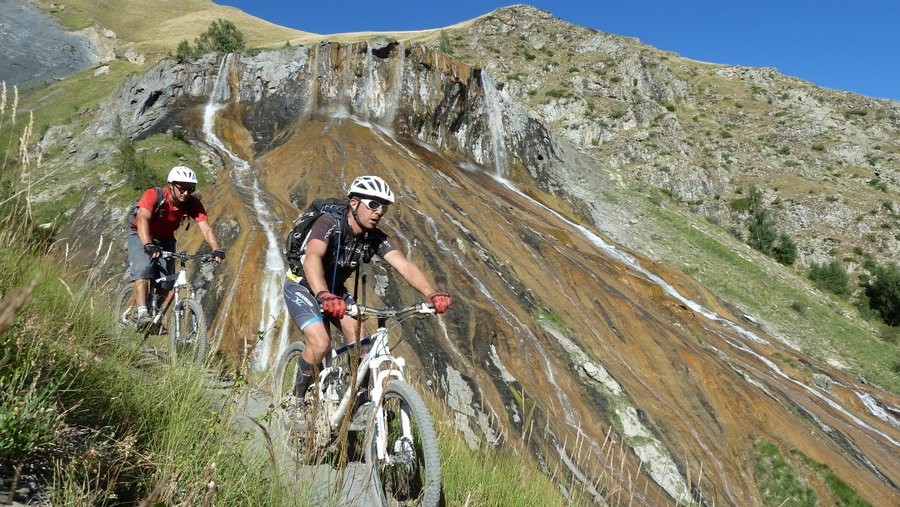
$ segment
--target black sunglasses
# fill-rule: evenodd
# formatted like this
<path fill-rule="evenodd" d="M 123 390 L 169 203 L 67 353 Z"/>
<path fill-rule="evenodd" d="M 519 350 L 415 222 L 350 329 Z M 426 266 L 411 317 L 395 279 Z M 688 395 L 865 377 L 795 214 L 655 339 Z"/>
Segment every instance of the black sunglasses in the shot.
<path fill-rule="evenodd" d="M 386 212 L 388 208 L 388 204 L 384 204 L 374 199 L 370 199 L 358 198 L 359 202 L 365 205 L 368 209 L 372 211 L 376 211 L 382 208 Z"/>
<path fill-rule="evenodd" d="M 175 182 L 172 183 L 182 192 L 188 193 L 192 193 L 196 191 L 196 186 L 194 185 L 186 186 L 181 183 Z"/>

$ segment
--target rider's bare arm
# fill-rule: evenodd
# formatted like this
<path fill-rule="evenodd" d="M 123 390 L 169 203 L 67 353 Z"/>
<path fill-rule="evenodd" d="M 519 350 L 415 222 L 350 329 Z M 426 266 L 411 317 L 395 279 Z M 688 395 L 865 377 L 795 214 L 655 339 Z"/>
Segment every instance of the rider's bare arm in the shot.
<path fill-rule="evenodd" d="M 406 257 L 400 250 L 394 250 L 384 255 L 384 260 L 398 272 L 407 282 L 412 287 L 421 293 L 422 295 L 427 296 L 433 292 L 432 286 L 425 275 L 417 265 Z"/>
<path fill-rule="evenodd" d="M 313 294 L 317 294 L 322 291 L 329 291 L 325 280 L 324 269 L 322 260 L 327 250 L 327 243 L 318 239 L 311 238 L 307 245 L 303 264 L 304 276 Z"/>
<path fill-rule="evenodd" d="M 139 207 L 137 213 L 135 221 L 137 232 L 142 244 L 146 245 L 148 243 L 152 242 L 149 230 L 149 222 L 152 215 L 151 211 L 145 208 Z"/>
<path fill-rule="evenodd" d="M 204 220 L 196 223 L 197 225 L 203 235 L 205 240 L 212 250 L 214 254 L 221 251 L 219 244 L 212 228 L 209 224 L 208 220 Z M 217 258 L 217 262 L 222 259 Z"/>

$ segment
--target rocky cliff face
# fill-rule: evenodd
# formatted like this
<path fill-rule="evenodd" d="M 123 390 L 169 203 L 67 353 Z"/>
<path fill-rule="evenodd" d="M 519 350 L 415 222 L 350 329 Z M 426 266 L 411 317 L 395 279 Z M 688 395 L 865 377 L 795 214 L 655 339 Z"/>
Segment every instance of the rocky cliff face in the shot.
<path fill-rule="evenodd" d="M 600 503 L 629 495 L 640 503 L 693 502 L 722 505 L 762 504 L 763 487 L 754 476 L 754 449 L 763 441 L 826 466 L 873 503 L 898 501 L 898 399 L 774 341 L 690 278 L 622 247 L 597 232 L 603 209 L 582 198 L 585 186 L 602 185 L 615 194 L 620 163 L 598 163 L 575 135 L 558 136 L 547 126 L 554 122 L 529 113 L 516 99 L 517 87 L 496 74 L 421 46 L 385 41 L 345 45 L 325 44 L 243 56 L 210 56 L 183 65 L 167 61 L 128 79 L 100 109 L 83 139 L 107 136 L 115 119 L 137 139 L 176 124 L 186 125 L 218 179 L 202 195 L 230 257 L 213 275 L 201 272 L 197 280 L 219 349 L 232 358 L 242 358 L 247 344 L 261 378 L 279 348 L 298 336 L 279 302 L 280 241 L 300 207 L 317 196 L 341 194 L 356 175 L 376 172 L 394 185 L 401 200 L 384 222 L 386 229 L 437 284 L 455 295 L 455 306 L 444 318 L 406 324 L 398 351 L 413 363 L 412 372 L 452 407 L 456 425 L 471 443 L 501 444 L 508 439 L 524 439 L 545 469 Z M 104 226 L 112 213 L 85 204 L 69 232 L 74 250 L 94 253 L 99 232 L 115 238 L 115 227 Z M 368 297 L 390 304 L 406 303 L 418 297 L 379 262 L 374 263 Z M 675 102 L 689 92 L 688 81 L 660 68 L 665 84 L 648 71 L 638 90 Z M 602 150 L 618 136 L 633 136 L 660 104 L 654 101 L 621 116 L 620 129 L 603 128 Z M 596 40 L 579 42 L 584 51 L 614 50 L 619 42 L 593 33 Z M 125 258 L 114 251 L 96 267 L 98 272 L 120 273 Z M 827 499 L 827 487 L 812 467 L 797 472 Z M 190 251 L 201 246 L 198 234 L 190 232 L 179 240 Z M 621 159 L 625 144 L 606 153 Z M 632 94 L 627 88 L 611 100 L 623 100 Z M 561 106 L 559 120 L 576 112 Z M 673 126 L 682 120 L 659 112 Z"/>
<path fill-rule="evenodd" d="M 464 28 L 445 31 L 444 49 L 466 61 L 478 61 L 503 89 L 575 147 L 599 160 L 605 172 L 626 183 L 634 179 L 662 190 L 710 220 L 743 235 L 746 215 L 740 204 L 750 186 L 760 187 L 780 229 L 798 241 L 801 265 L 838 259 L 855 269 L 862 260 L 853 252 L 861 249 L 884 263 L 900 256 L 900 103 L 821 88 L 770 69 L 723 66 L 690 60 L 647 46 L 636 40 L 569 24 L 545 12 L 524 5 L 498 10 Z"/>

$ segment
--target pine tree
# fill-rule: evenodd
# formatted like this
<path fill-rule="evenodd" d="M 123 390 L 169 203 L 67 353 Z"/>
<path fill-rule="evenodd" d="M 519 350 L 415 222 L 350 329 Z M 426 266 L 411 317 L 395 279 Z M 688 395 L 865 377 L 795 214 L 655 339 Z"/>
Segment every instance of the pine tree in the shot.
<path fill-rule="evenodd" d="M 796 261 L 798 253 L 797 245 L 786 233 L 780 233 L 777 242 L 773 248 L 772 255 L 779 263 L 790 266 Z"/>

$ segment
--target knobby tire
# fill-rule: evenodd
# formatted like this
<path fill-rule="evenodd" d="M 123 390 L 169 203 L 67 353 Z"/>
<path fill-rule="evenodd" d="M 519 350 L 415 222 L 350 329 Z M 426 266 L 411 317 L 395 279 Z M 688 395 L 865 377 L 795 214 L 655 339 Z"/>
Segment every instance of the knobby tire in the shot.
<path fill-rule="evenodd" d="M 126 325 L 126 319 L 132 319 L 137 306 L 133 303 L 134 283 L 128 283 L 120 289 L 116 296 L 114 313 L 116 321 L 116 329 L 124 329 Z"/>
<path fill-rule="evenodd" d="M 189 298 L 180 300 L 177 307 L 170 310 L 172 316 L 169 326 L 169 355 L 171 363 L 181 359 L 199 363 L 205 360 L 208 345 L 206 325 L 199 302 Z M 180 315 L 180 326 L 176 326 L 176 321 Z"/>
<path fill-rule="evenodd" d="M 366 462 L 373 466 L 372 476 L 373 484 L 376 493 L 382 496 L 383 505 L 418 505 L 430 507 L 439 505 L 441 496 L 440 460 L 437 440 L 432 420 L 424 402 L 416 391 L 406 382 L 399 380 L 391 380 L 386 387 L 382 401 L 387 429 L 387 458 L 395 461 L 394 465 L 377 459 L 376 439 L 373 428 L 367 438 L 366 453 Z M 413 434 L 413 445 L 398 450 L 395 445 L 401 435 L 400 426 L 400 411 L 404 411 L 409 415 Z"/>

